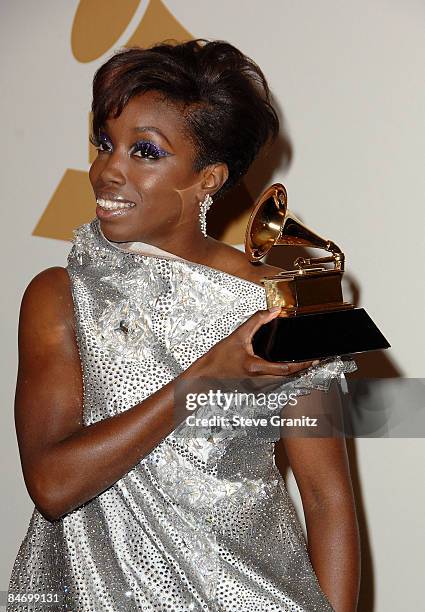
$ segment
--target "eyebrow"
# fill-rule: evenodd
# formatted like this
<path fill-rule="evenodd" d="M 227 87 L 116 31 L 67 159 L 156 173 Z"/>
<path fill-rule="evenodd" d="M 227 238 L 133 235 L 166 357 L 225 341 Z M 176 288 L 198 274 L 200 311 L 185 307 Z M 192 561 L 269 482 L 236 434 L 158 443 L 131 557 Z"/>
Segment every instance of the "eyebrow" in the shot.
<path fill-rule="evenodd" d="M 168 144 L 172 147 L 171 143 L 162 131 L 154 126 L 138 126 L 140 127 L 135 127 L 133 131 L 137 133 L 150 132 L 156 133 L 157 134 L 166 140 Z"/>

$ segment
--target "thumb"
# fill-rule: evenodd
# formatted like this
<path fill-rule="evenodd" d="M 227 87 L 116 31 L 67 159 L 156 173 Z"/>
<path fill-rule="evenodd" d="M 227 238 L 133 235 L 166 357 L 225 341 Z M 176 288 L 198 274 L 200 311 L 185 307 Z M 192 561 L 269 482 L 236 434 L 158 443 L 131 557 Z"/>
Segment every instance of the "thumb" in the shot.
<path fill-rule="evenodd" d="M 278 316 L 281 311 L 281 307 L 274 307 L 267 310 L 259 310 L 246 320 L 240 328 L 244 335 L 247 343 L 251 342 L 252 338 L 258 329 L 263 325 L 274 319 Z"/>

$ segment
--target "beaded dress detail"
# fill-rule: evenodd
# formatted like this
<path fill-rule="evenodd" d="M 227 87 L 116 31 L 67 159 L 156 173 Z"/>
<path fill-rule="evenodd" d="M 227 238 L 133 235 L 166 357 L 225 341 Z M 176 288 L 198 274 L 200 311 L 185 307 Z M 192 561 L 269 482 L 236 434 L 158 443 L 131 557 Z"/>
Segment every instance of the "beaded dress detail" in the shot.
<path fill-rule="evenodd" d="M 215 438 L 184 437 L 180 425 L 137 465 L 107 490 L 57 521 L 49 522 L 34 508 L 26 536 L 19 549 L 10 580 L 9 592 L 61 593 L 58 603 L 25 602 L 8 604 L 7 611 L 142 612 L 332 612 L 331 605 L 321 590 L 310 562 L 302 529 L 274 459 L 274 441 L 260 436 L 250 437 L 241 431 Z M 97 218 L 75 230 L 67 265 L 73 301 L 84 388 L 83 422 L 86 426 L 125 411 L 160 389 L 258 310 L 266 308 L 264 287 L 213 268 L 191 262 L 143 243 L 111 244 L 102 233 Z M 299 395 L 316 388 L 326 392 L 332 380 L 356 368 L 354 362 L 337 359 L 309 370 L 294 382 Z"/>

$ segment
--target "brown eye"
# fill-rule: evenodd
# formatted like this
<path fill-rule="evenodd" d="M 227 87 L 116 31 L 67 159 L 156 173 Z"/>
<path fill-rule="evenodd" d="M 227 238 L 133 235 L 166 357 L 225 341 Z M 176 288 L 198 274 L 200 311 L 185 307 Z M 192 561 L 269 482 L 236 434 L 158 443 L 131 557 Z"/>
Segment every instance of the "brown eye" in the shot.
<path fill-rule="evenodd" d="M 90 141 L 93 145 L 98 151 L 99 152 L 106 152 L 111 150 L 112 148 L 112 144 L 106 134 L 101 133 L 99 137 L 98 137 L 91 135 L 89 139 Z"/>
<path fill-rule="evenodd" d="M 156 144 L 149 141 L 140 141 L 134 145 L 132 154 L 137 157 L 147 159 L 155 160 L 168 155 L 168 153 L 162 149 Z"/>
<path fill-rule="evenodd" d="M 101 141 L 95 148 L 100 152 L 106 152 L 110 150 L 111 148 L 109 144 L 103 141 Z"/>

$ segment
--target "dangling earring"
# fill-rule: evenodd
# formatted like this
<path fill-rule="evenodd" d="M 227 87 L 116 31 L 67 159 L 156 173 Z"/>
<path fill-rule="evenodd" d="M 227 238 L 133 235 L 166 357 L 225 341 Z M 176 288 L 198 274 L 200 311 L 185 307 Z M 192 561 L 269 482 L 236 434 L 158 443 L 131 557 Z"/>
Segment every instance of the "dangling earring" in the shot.
<path fill-rule="evenodd" d="M 206 194 L 204 200 L 201 202 L 199 202 L 200 209 L 199 214 L 199 220 L 202 232 L 205 237 L 207 236 L 206 227 L 206 214 L 213 202 L 212 197 L 208 194 Z"/>

